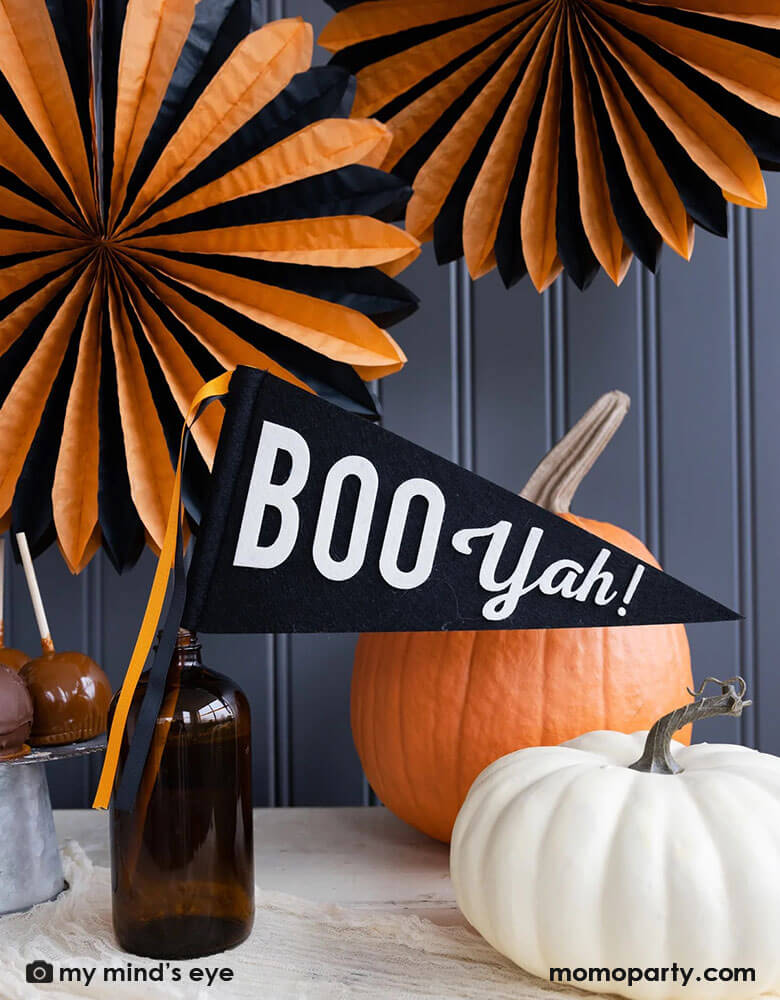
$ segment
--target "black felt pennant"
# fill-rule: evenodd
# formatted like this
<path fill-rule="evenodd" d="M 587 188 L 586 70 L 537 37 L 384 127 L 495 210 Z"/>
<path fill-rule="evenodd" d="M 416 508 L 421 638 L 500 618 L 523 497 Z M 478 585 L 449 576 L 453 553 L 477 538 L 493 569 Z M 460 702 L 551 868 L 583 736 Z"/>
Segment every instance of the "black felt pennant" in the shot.
<path fill-rule="evenodd" d="M 203 632 L 344 632 L 610 626 L 737 619 L 737 614 L 646 563 L 547 511 L 387 431 L 359 419 L 264 372 L 240 367 L 232 377 L 221 439 L 214 465 L 212 489 L 191 564 L 183 625 Z"/>

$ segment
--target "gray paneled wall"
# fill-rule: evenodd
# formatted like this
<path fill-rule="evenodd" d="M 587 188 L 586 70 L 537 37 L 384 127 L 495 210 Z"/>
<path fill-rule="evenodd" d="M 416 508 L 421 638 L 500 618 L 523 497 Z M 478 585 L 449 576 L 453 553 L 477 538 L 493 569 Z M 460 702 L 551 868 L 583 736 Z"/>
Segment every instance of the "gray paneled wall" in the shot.
<path fill-rule="evenodd" d="M 780 177 L 768 177 L 770 209 L 764 213 L 731 210 L 731 238 L 727 243 L 700 232 L 690 265 L 665 252 L 657 279 L 633 267 L 619 290 L 601 275 L 585 294 L 561 280 L 541 298 L 526 281 L 507 293 L 494 273 L 472 285 L 461 265 L 437 267 L 430 246 L 404 277 L 423 300 L 418 314 L 393 331 L 409 356 L 408 367 L 379 386 L 386 426 L 512 489 L 520 489 L 539 457 L 600 393 L 616 386 L 630 393 L 634 405 L 624 425 L 574 501 L 577 512 L 617 523 L 644 538 L 669 571 L 745 614 L 745 623 L 690 627 L 696 677 L 744 672 L 758 704 L 741 719 L 702 724 L 698 739 L 738 741 L 780 754 L 780 681 L 776 666 L 780 621 L 776 608 L 780 549 L 778 429 L 780 425 L 780 341 L 777 332 L 780 303 Z M 254 723 L 255 799 L 261 805 L 346 805 L 372 802 L 352 744 L 349 725 L 349 685 L 354 636 L 230 637 L 205 639 L 206 662 L 236 678 L 251 697 Z M 120 682 L 142 613 L 154 563 L 148 552 L 135 570 L 120 579 L 100 555 L 80 578 L 72 578 L 53 549 L 40 558 L 39 569 L 57 646 L 84 649 L 105 666 L 115 684 Z M 51 776 L 53 798 L 57 806 L 86 806 L 96 779 L 95 761 L 60 765 Z M 34 622 L 19 570 L 10 568 L 6 612 L 9 644 L 36 649 Z M 329 14 L 320 0 L 288 0 L 288 12 L 300 13 L 320 29 Z M 282 15 L 278 2 L 271 2 L 271 16 Z"/>

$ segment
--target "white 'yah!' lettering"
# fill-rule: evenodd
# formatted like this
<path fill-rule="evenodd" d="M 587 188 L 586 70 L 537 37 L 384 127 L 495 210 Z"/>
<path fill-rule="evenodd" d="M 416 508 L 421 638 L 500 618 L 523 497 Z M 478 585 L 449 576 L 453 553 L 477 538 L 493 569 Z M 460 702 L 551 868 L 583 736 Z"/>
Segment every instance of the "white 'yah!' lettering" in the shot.
<path fill-rule="evenodd" d="M 513 527 L 511 522 L 503 520 L 491 526 L 477 529 L 468 528 L 455 532 L 452 543 L 457 552 L 468 555 L 472 554 L 472 544 L 475 538 L 486 537 L 490 539 L 480 567 L 479 582 L 484 591 L 499 594 L 483 604 L 483 615 L 487 620 L 503 621 L 514 613 L 521 598 L 535 589 L 548 596 L 559 595 L 564 598 L 584 602 L 588 600 L 594 587 L 599 586 L 593 598 L 595 604 L 603 606 L 613 602 L 618 592 L 611 589 L 615 576 L 603 570 L 611 551 L 603 547 L 587 572 L 582 564 L 570 559 L 559 559 L 549 564 L 536 579 L 529 582 L 531 568 L 544 535 L 543 529 L 534 526 L 529 530 L 521 553 L 513 572 L 503 580 L 497 580 L 498 565 Z"/>

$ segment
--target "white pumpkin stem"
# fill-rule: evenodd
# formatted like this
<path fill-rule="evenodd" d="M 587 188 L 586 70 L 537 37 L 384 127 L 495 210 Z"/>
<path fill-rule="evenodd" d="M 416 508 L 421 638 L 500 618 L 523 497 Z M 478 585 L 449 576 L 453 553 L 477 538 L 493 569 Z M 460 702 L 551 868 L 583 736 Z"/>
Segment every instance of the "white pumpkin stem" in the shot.
<path fill-rule="evenodd" d="M 620 391 L 614 390 L 601 396 L 559 442 L 549 451 L 536 468 L 522 492 L 521 496 L 555 513 L 568 513 L 575 492 L 593 465 L 618 429 L 630 407 L 630 396 Z"/>
<path fill-rule="evenodd" d="M 695 701 L 668 714 L 657 721 L 649 732 L 641 758 L 631 765 L 631 769 L 645 772 L 671 775 L 679 773 L 683 770 L 671 754 L 671 742 L 675 733 L 685 726 L 707 718 L 726 715 L 739 717 L 745 707 L 750 706 L 752 702 L 744 699 L 747 685 L 743 677 L 735 677 L 725 681 L 707 677 L 696 691 L 689 691 Z M 708 683 L 720 685 L 722 693 L 718 696 L 704 697 L 704 689 Z"/>

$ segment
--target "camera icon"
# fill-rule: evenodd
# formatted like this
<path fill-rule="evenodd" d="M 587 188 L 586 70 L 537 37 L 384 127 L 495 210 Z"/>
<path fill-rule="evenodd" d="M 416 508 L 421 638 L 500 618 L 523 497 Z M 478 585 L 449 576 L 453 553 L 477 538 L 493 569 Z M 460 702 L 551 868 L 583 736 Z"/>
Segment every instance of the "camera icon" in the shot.
<path fill-rule="evenodd" d="M 27 964 L 26 969 L 26 979 L 27 983 L 40 984 L 49 984 L 54 982 L 54 972 L 52 964 L 42 960 L 38 960 Z"/>

